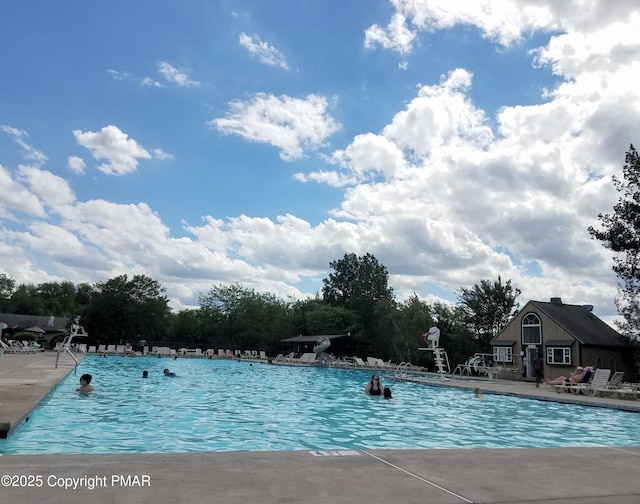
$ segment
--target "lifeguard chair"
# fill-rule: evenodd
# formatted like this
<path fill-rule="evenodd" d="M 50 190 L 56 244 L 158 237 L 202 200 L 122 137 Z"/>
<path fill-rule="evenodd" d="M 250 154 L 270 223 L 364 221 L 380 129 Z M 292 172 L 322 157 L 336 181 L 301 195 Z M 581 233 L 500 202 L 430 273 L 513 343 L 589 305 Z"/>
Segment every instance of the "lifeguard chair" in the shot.
<path fill-rule="evenodd" d="M 76 316 L 70 326 L 70 330 L 68 335 L 64 339 L 61 345 L 57 349 L 55 367 L 57 370 L 61 351 L 69 354 L 73 359 L 75 363 L 74 374 L 76 374 L 78 362 L 77 359 L 71 350 L 71 344 L 74 337 L 87 337 L 88 335 L 80 325 L 79 321 L 81 316 Z M 80 333 L 77 331 L 81 331 Z"/>
<path fill-rule="evenodd" d="M 443 349 L 439 348 L 440 331 L 437 327 L 433 326 L 423 335 L 423 339 L 427 345 L 427 347 L 417 348 L 421 351 L 432 351 L 438 374 L 442 376 L 450 373 L 450 368 L 447 354 Z"/>

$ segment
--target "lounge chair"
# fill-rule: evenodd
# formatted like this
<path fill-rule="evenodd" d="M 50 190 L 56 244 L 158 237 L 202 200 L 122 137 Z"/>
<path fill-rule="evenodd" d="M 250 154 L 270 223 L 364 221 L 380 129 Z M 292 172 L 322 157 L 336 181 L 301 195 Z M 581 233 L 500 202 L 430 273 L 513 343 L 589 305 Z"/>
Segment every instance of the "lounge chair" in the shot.
<path fill-rule="evenodd" d="M 382 359 L 378 358 L 376 359 L 377 365 L 380 369 L 393 369 L 395 366 L 390 361 L 388 362 L 384 362 Z"/>
<path fill-rule="evenodd" d="M 564 390 L 576 394 L 595 395 L 595 389 L 601 389 L 607 385 L 611 371 L 608 369 L 597 369 L 593 375 L 589 383 L 568 384 L 562 385 L 556 385 L 556 391 L 560 392 Z"/>
<path fill-rule="evenodd" d="M 267 360 L 266 352 L 264 351 L 260 351 L 259 356 L 260 359 L 263 360 Z"/>
<path fill-rule="evenodd" d="M 621 388 L 622 381 L 624 376 L 624 372 L 615 372 L 611 379 L 602 386 L 595 385 L 592 380 L 591 386 L 587 392 L 586 391 L 587 395 L 598 396 L 604 396 L 617 391 L 617 389 Z"/>
<path fill-rule="evenodd" d="M 5 343 L 0 340 L 0 346 L 4 351 L 6 353 L 22 353 L 22 349 L 19 349 L 13 346 L 14 345 L 9 345 Z"/>
<path fill-rule="evenodd" d="M 309 364 L 313 364 L 315 363 L 317 358 L 317 354 L 313 352 L 305 354 L 304 353 L 303 357 L 307 357 L 303 360 L 301 357 L 301 363 Z"/>
<path fill-rule="evenodd" d="M 369 368 L 370 366 L 363 361 L 362 358 L 355 356 L 354 355 L 353 359 L 355 362 L 357 367 Z"/>

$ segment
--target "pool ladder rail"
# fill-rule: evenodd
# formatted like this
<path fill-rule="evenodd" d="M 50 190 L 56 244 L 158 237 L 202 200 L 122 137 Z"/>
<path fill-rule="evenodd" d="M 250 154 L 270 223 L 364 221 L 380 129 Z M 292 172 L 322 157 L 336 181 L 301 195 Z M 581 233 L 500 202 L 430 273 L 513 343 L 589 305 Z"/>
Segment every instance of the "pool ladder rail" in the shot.
<path fill-rule="evenodd" d="M 397 381 L 411 381 L 415 379 L 420 369 L 416 366 L 415 366 L 409 362 L 401 362 L 396 368 L 391 378 L 392 380 Z"/>
<path fill-rule="evenodd" d="M 78 361 L 76 357 L 71 350 L 70 346 L 72 341 L 74 337 L 87 337 L 87 334 L 77 334 L 78 326 L 72 323 L 72 329 L 70 333 L 64 338 L 63 342 L 57 350 L 56 357 L 55 367 L 57 370 L 61 351 L 67 353 L 71 356 L 75 363 L 74 368 L 74 375 L 77 375 L 77 371 Z"/>

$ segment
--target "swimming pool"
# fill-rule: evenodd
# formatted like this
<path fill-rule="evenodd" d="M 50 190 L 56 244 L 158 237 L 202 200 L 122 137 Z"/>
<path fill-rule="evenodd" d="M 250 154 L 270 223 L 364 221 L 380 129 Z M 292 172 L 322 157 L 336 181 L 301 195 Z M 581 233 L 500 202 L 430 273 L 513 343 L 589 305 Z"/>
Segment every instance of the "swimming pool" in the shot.
<path fill-rule="evenodd" d="M 469 390 L 391 381 L 382 374 L 382 381 L 393 388 L 395 401 L 365 396 L 362 391 L 371 374 L 366 371 L 282 366 L 226 360 L 135 358 L 87 356 L 79 366 L 77 376 L 70 374 L 33 413 L 28 421 L 6 440 L 0 440 L 0 452 L 9 454 L 72 453 L 164 453 L 173 452 L 291 450 L 387 449 L 627 446 L 640 444 L 640 417 L 637 413 L 486 394 L 484 399 L 476 399 Z M 80 374 L 91 372 L 96 391 L 88 395 L 74 393 Z M 177 373 L 177 378 L 164 377 L 161 370 L 166 367 Z M 149 379 L 140 378 L 144 369 L 149 370 Z"/>

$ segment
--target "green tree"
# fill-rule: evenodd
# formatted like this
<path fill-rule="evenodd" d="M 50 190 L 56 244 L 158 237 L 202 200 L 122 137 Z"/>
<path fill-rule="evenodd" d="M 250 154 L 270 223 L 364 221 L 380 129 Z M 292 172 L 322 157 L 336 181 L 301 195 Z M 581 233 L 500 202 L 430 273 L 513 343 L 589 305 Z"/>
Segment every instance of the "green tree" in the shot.
<path fill-rule="evenodd" d="M 144 275 L 136 275 L 130 279 L 125 274 L 101 283 L 96 283 L 95 292 L 90 303 L 87 308 L 87 329 L 90 333 L 117 344 L 122 340 L 162 340 L 166 337 L 170 314 L 167 298 L 163 295 L 164 289 L 159 282 Z"/>
<path fill-rule="evenodd" d="M 419 359 L 420 355 L 417 349 L 425 345 L 421 337 L 429 327 L 435 324 L 433 314 L 429 305 L 414 293 L 406 300 L 398 305 L 396 312 L 392 318 L 393 328 L 389 327 L 388 330 L 392 336 L 391 340 L 392 352 L 391 356 L 398 362 L 405 361 L 417 363 Z"/>
<path fill-rule="evenodd" d="M 13 292 L 9 301 L 7 312 L 18 314 L 41 315 L 50 315 L 45 308 L 37 286 L 30 284 L 20 284 Z"/>
<path fill-rule="evenodd" d="M 351 310 L 326 304 L 321 299 L 315 298 L 295 302 L 291 308 L 291 313 L 293 328 L 295 334 L 311 335 L 332 334 L 341 334 L 354 330 L 356 323 L 356 316 Z"/>
<path fill-rule="evenodd" d="M 353 254 L 346 254 L 344 258 L 330 263 L 334 273 L 330 273 L 328 278 L 323 279 L 322 293 L 324 301 L 331 305 L 353 311 L 357 315 L 358 327 L 354 335 L 359 334 L 370 341 L 374 346 L 371 351 L 378 352 L 378 344 L 385 335 L 381 333 L 380 318 L 388 316 L 388 311 L 380 312 L 379 303 L 389 306 L 394 302 L 393 291 L 388 285 L 388 271 L 374 256 L 368 253 L 364 256 L 359 257 Z"/>
<path fill-rule="evenodd" d="M 632 144 L 626 154 L 622 181 L 614 175 L 613 180 L 614 186 L 621 195 L 613 209 L 613 214 L 598 214 L 602 229 L 588 227 L 588 231 L 593 238 L 601 241 L 603 246 L 615 253 L 613 269 L 621 282 L 618 288 L 618 295 L 616 302 L 618 313 L 623 317 L 623 321 L 617 324 L 620 330 L 631 341 L 640 342 L 640 157 Z"/>
<path fill-rule="evenodd" d="M 481 342 L 474 338 L 474 333 L 467 321 L 468 314 L 463 306 L 459 304 L 453 306 L 440 303 L 435 303 L 431 308 L 434 323 L 441 331 L 440 347 L 444 348 L 448 353 L 451 370 L 453 370 L 457 364 L 463 363 L 477 352 L 485 352 Z"/>
<path fill-rule="evenodd" d="M 48 314 L 53 315 L 73 317 L 74 313 L 79 311 L 76 301 L 76 287 L 72 282 L 66 281 L 61 283 L 52 282 L 44 283 L 38 285 L 38 294 L 42 301 L 43 308 Z"/>
<path fill-rule="evenodd" d="M 15 287 L 15 280 L 2 273 L 0 276 L 0 312 L 6 312 L 9 305 L 9 301 L 14 291 Z"/>
<path fill-rule="evenodd" d="M 462 288 L 459 297 L 459 302 L 466 315 L 466 319 L 480 344 L 482 352 L 490 352 L 490 342 L 515 314 L 519 305 L 516 300 L 521 292 L 519 288 L 513 288 L 510 279 L 504 285 L 499 276 L 497 281 L 483 280 L 470 289 Z"/>
<path fill-rule="evenodd" d="M 201 295 L 199 302 L 202 310 L 206 311 L 217 321 L 216 342 L 230 349 L 247 350 L 259 348 L 271 353 L 274 347 L 278 345 L 279 340 L 291 335 L 292 327 L 288 304 L 272 295 L 258 292 L 235 285 L 230 286 L 218 285 L 211 288 L 208 293 Z"/>

